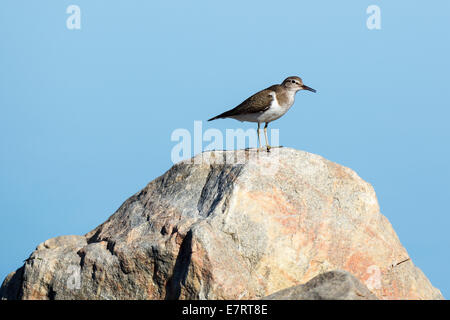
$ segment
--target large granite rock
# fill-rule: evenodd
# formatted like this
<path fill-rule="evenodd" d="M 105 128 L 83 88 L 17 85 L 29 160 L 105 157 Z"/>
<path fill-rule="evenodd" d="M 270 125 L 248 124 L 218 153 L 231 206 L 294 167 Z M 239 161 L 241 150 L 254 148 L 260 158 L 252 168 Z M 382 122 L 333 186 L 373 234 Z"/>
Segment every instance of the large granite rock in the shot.
<path fill-rule="evenodd" d="M 266 297 L 262 300 L 377 300 L 376 296 L 363 284 L 355 277 L 346 271 L 331 271 L 320 274 L 306 283 L 281 290 Z"/>
<path fill-rule="evenodd" d="M 258 299 L 285 288 L 305 283 L 322 273 L 336 269 L 348 271 L 368 287 L 379 299 L 441 299 L 442 295 L 413 263 L 397 237 L 390 223 L 380 212 L 374 190 L 353 171 L 313 154 L 286 148 L 278 148 L 269 153 L 251 150 L 206 152 L 190 160 L 180 162 L 129 199 L 104 223 L 84 236 L 67 236 L 50 239 L 39 245 L 22 267 L 8 276 L 0 289 L 0 296 L 5 299 Z"/>

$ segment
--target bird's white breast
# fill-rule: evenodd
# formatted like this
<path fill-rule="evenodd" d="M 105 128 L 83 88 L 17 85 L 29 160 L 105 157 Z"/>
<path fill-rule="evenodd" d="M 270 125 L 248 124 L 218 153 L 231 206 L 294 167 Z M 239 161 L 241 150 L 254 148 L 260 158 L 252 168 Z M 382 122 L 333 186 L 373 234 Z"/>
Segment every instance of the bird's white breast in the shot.
<path fill-rule="evenodd" d="M 266 111 L 258 113 L 249 114 L 245 114 L 233 116 L 233 118 L 240 121 L 257 122 L 263 123 L 264 122 L 270 122 L 275 120 L 279 118 L 285 114 L 290 108 L 293 105 L 295 97 L 295 92 L 291 95 L 289 95 L 287 103 L 283 105 L 280 104 L 276 96 L 275 92 L 272 92 L 271 94 L 273 98 L 272 102 L 270 106 Z"/>

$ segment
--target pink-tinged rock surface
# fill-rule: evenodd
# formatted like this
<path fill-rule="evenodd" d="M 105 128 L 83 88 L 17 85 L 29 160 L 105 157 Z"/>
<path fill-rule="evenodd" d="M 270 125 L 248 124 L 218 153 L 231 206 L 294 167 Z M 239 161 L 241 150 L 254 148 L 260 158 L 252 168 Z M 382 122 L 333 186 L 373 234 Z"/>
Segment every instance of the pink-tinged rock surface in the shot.
<path fill-rule="evenodd" d="M 352 170 L 329 161 L 317 155 L 286 148 L 278 148 L 269 153 L 251 150 L 207 152 L 187 161 L 180 162 L 129 199 L 104 223 L 84 236 L 68 236 L 47 240 L 34 251 L 23 267 L 6 277 L 0 292 L 3 299 L 258 299 L 283 289 L 302 284 L 327 271 L 344 270 L 352 274 L 379 299 L 443 299 L 442 295 L 413 263 L 389 222 L 381 213 L 374 190 Z"/>

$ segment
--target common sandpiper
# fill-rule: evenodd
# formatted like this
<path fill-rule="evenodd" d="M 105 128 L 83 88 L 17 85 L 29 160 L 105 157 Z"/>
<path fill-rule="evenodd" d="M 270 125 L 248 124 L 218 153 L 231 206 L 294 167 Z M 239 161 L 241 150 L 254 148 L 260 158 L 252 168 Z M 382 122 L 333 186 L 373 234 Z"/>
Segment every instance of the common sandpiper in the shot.
<path fill-rule="evenodd" d="M 276 84 L 256 93 L 231 110 L 227 111 L 208 120 L 209 121 L 222 118 L 232 118 L 240 121 L 257 122 L 258 126 L 258 139 L 259 147 L 261 147 L 260 132 L 260 124 L 265 122 L 264 131 L 267 151 L 269 152 L 271 147 L 268 142 L 267 133 L 268 124 L 284 115 L 291 107 L 294 103 L 296 93 L 301 90 L 306 90 L 314 92 L 317 91 L 303 84 L 302 78 L 295 76 L 290 76 L 284 80 L 281 84 Z"/>

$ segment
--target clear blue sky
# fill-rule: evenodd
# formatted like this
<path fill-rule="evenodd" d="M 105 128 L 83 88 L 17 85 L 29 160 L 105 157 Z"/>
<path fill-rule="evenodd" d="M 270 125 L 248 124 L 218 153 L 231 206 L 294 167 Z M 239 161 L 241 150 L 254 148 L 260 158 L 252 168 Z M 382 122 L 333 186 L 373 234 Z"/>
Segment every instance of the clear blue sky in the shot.
<path fill-rule="evenodd" d="M 19 266 L 41 241 L 60 235 L 86 233 L 108 218 L 125 200 L 171 167 L 170 153 L 175 143 L 169 140 L 175 128 L 193 129 L 193 120 L 205 120 L 239 103 L 249 95 L 291 75 L 300 75 L 306 84 L 318 90 L 317 94 L 303 92 L 297 95 L 296 103 L 286 116 L 273 123 L 271 127 L 280 129 L 280 144 L 315 153 L 353 169 L 376 189 L 383 214 L 390 220 L 413 260 L 446 297 L 450 297 L 449 263 L 450 228 L 449 201 L 450 195 L 449 142 L 450 0 L 423 1 L 338 1 L 106 1 L 102 0 L 40 1 L 2 0 L 0 6 L 0 279 Z M 68 30 L 66 9 L 71 3 L 81 7 L 81 30 Z M 381 7 L 381 30 L 368 30 L 366 9 L 371 3 Z M 232 120 L 203 123 L 203 128 L 254 128 L 253 124 L 243 124 Z"/>

